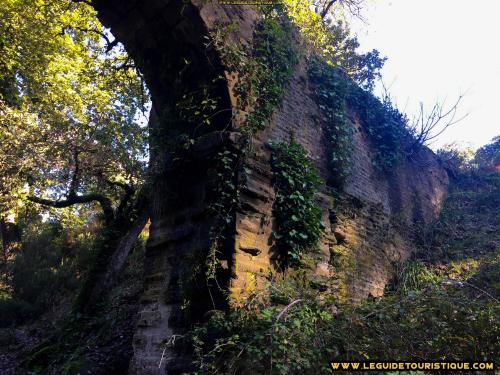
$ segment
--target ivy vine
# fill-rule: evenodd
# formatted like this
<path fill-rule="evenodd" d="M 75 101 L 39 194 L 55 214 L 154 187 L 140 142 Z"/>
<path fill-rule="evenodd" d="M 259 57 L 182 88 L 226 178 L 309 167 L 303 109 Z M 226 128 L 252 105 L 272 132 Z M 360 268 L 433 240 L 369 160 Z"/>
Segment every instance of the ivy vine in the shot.
<path fill-rule="evenodd" d="M 291 22 L 284 12 L 281 12 L 276 7 L 261 7 L 261 18 L 255 29 L 251 45 L 245 45 L 233 43 L 227 43 L 228 34 L 234 29 L 234 25 L 221 26 L 211 33 L 212 42 L 220 52 L 224 63 L 229 71 L 238 73 L 238 79 L 235 86 L 234 91 L 238 101 L 237 106 L 240 111 L 249 112 L 246 116 L 242 130 L 250 137 L 257 131 L 265 128 L 268 124 L 273 113 L 283 98 L 284 90 L 292 75 L 299 56 L 299 50 L 293 34 L 293 27 Z"/>
<path fill-rule="evenodd" d="M 231 224 L 233 224 L 235 219 L 235 213 L 239 198 L 238 177 L 237 172 L 242 159 L 240 153 L 234 150 L 231 150 L 226 147 L 217 154 L 215 162 L 215 167 L 214 171 L 215 177 L 215 185 L 213 191 L 212 203 L 208 207 L 209 212 L 214 218 L 215 222 L 210 231 L 211 246 L 207 255 L 206 262 L 206 270 L 205 274 L 207 281 L 211 280 L 216 281 L 217 270 L 220 266 L 220 246 L 226 239 L 226 234 Z"/>
<path fill-rule="evenodd" d="M 196 304 L 190 302 L 202 299 L 208 300 L 199 303 L 210 303 L 212 308 L 217 308 L 225 302 L 226 290 L 223 286 L 229 276 L 227 267 L 223 267 L 225 261 L 229 262 L 228 246 L 235 220 L 241 186 L 245 183 L 244 162 L 250 149 L 251 137 L 268 124 L 273 113 L 282 100 L 285 87 L 293 73 L 293 67 L 298 59 L 290 22 L 282 13 L 263 7 L 261 11 L 261 18 L 256 26 L 251 45 L 229 42 L 230 34 L 237 26 L 233 24 L 217 26 L 207 37 L 207 49 L 212 45 L 216 48 L 227 71 L 237 74 L 238 78 L 233 89 L 237 99 L 237 110 L 246 114 L 241 130 L 243 135 L 242 145 L 235 147 L 228 144 L 215 153 L 209 163 L 211 167 L 208 173 L 210 182 L 206 192 L 207 212 L 213 222 L 209 230 L 209 247 L 192 254 L 186 263 L 187 270 L 179 281 L 179 292 L 182 299 L 184 312 L 192 317 L 196 316 Z M 176 104 L 176 110 L 182 120 L 187 124 L 193 124 L 198 133 L 209 132 L 211 127 L 216 126 L 216 114 L 226 110 L 220 108 L 220 97 L 216 96 L 218 86 L 225 77 L 218 77 L 209 83 L 201 84 L 199 88 L 183 95 Z M 194 134 L 182 133 L 173 145 L 176 149 L 176 160 L 184 160 L 187 153 L 195 143 Z"/>
<path fill-rule="evenodd" d="M 298 59 L 290 22 L 284 15 L 269 8 L 261 8 L 261 19 L 256 27 L 251 45 L 247 46 L 233 43 L 227 44 L 226 39 L 235 26 L 231 25 L 217 28 L 212 32 L 210 41 L 220 52 L 227 69 L 238 73 L 238 80 L 234 88 L 238 101 L 237 105 L 240 110 L 250 110 L 245 119 L 242 129 L 245 139 L 243 148 L 238 151 L 231 151 L 227 148 L 218 153 L 214 161 L 214 171 L 215 185 L 212 202 L 209 206 L 209 211 L 216 219 L 210 233 L 211 246 L 207 255 L 205 266 L 206 279 L 208 283 L 217 282 L 216 276 L 221 264 L 219 259 L 221 251 L 220 247 L 224 243 L 229 226 L 233 223 L 241 184 L 244 183 L 244 178 L 237 179 L 238 174 L 243 168 L 242 162 L 249 149 L 251 136 L 266 126 L 276 108 L 281 102 L 285 87 L 293 73 L 293 67 Z"/>
<path fill-rule="evenodd" d="M 309 70 L 309 76 L 314 86 L 315 96 L 322 113 L 322 118 L 324 125 L 324 133 L 330 154 L 329 157 L 329 164 L 331 172 L 331 185 L 339 189 L 343 186 L 351 170 L 352 136 L 352 128 L 346 120 L 346 111 L 348 90 L 347 79 L 340 69 L 334 68 L 322 60 L 314 59 Z"/>
<path fill-rule="evenodd" d="M 288 17 L 268 12 L 263 14 L 263 18 L 257 27 L 254 35 L 252 56 L 254 57 L 255 70 L 250 75 L 250 80 L 254 86 L 256 93 L 256 98 L 253 111 L 247 117 L 245 126 L 252 132 L 263 129 L 268 124 L 273 113 L 282 100 L 284 94 L 284 90 L 290 79 L 298 59 L 298 51 L 292 36 L 292 25 Z"/>
<path fill-rule="evenodd" d="M 197 127 L 203 125 L 211 125 L 211 121 L 220 105 L 220 97 L 213 96 L 213 92 L 215 92 L 217 88 L 217 84 L 221 79 L 221 77 L 217 77 L 209 83 L 202 83 L 199 88 L 193 91 L 183 94 L 182 98 L 175 104 L 180 118 L 187 122 L 187 123 L 196 125 Z"/>
<path fill-rule="evenodd" d="M 332 66 L 315 56 L 312 60 L 309 76 L 314 86 L 315 97 L 322 112 L 323 117 L 325 136 L 330 152 L 329 162 L 332 173 L 332 185 L 337 188 L 342 187 L 351 170 L 352 136 L 353 129 L 346 120 L 346 107 L 352 108 L 359 117 L 361 123 L 375 148 L 375 157 L 372 161 L 374 167 L 381 171 L 388 171 L 399 163 L 402 157 L 401 141 L 405 133 L 405 117 L 392 104 L 389 100 L 381 101 L 371 92 L 365 90 L 360 87 L 340 69 Z"/>
<path fill-rule="evenodd" d="M 355 110 L 359 117 L 362 124 L 376 149 L 375 159 L 372 162 L 375 168 L 382 171 L 388 171 L 399 163 L 402 159 L 403 155 L 401 142 L 407 132 L 405 125 L 405 116 L 388 100 L 381 101 L 372 93 L 364 90 L 350 81 L 350 88 L 347 100 L 349 105 Z"/>
<path fill-rule="evenodd" d="M 321 216 L 322 212 L 315 199 L 316 195 L 322 183 L 321 179 L 318 175 L 315 167 L 307 156 L 305 150 L 293 140 L 289 143 L 271 144 L 273 150 L 271 159 L 274 176 L 274 182 L 276 193 L 276 198 L 274 208 L 274 214 L 276 226 L 273 236 L 277 248 L 285 266 L 298 267 L 303 254 L 315 248 L 321 236 L 322 230 Z"/>
<path fill-rule="evenodd" d="M 194 317 L 197 312 L 192 310 L 193 306 L 192 301 L 199 301 L 206 298 L 210 308 L 219 308 L 225 304 L 226 290 L 222 287 L 221 280 L 227 280 L 228 274 L 223 265 L 223 260 L 228 260 L 229 256 L 225 251 L 228 247 L 224 246 L 229 238 L 230 229 L 235 221 L 236 208 L 239 200 L 238 173 L 243 157 L 238 150 L 226 146 L 211 158 L 209 163 L 212 167 L 208 172 L 211 177 L 206 191 L 207 213 L 213 222 L 209 231 L 209 248 L 201 248 L 190 255 L 186 262 L 188 271 L 182 273 L 182 277 L 179 281 L 180 294 L 183 301 L 182 307 L 186 315 Z"/>

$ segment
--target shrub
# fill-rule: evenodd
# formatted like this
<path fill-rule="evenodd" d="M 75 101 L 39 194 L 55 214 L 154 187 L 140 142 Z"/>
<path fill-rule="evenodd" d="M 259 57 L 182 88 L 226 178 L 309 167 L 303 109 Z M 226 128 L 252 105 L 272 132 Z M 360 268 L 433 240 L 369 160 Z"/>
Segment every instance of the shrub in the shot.
<path fill-rule="evenodd" d="M 11 291 L 0 300 L 0 308 L 3 312 L 0 316 L 0 325 L 6 326 L 14 324 L 20 324 L 30 319 L 34 319 L 60 301 L 63 296 L 75 291 L 80 286 L 80 276 L 85 273 L 92 244 L 92 238 L 90 233 L 73 234 L 56 221 L 43 222 L 35 221 L 24 225 L 22 244 L 11 266 Z"/>
<path fill-rule="evenodd" d="M 27 320 L 32 319 L 36 317 L 40 314 L 40 310 L 35 306 L 25 301 L 8 298 L 2 298 L 0 301 L 0 327 L 6 327 L 12 325 L 17 325 L 22 323 Z"/>
<path fill-rule="evenodd" d="M 337 305 L 334 300 L 325 300 L 299 273 L 285 278 L 270 280 L 267 291 L 272 298 L 266 299 L 257 294 L 248 299 L 245 304 L 230 312 L 214 311 L 205 323 L 198 325 L 183 338 L 193 351 L 193 374 L 231 374 L 249 371 L 253 374 L 330 374 L 329 361 L 396 360 L 460 361 L 465 359 L 474 361 L 493 360 L 498 357 L 497 335 L 499 307 L 495 299 L 457 280 L 453 283 L 447 283 L 424 276 L 433 272 L 420 263 L 413 263 L 406 271 L 411 274 L 419 274 L 417 289 L 411 289 L 412 282 L 389 292 L 384 297 L 367 299 L 359 305 Z"/>

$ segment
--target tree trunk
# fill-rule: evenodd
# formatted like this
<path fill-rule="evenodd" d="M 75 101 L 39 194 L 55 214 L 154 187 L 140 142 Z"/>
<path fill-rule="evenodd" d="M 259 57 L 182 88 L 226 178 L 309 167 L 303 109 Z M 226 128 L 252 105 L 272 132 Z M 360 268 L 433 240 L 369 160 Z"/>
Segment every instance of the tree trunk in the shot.
<path fill-rule="evenodd" d="M 115 249 L 108 260 L 106 270 L 98 276 L 97 275 L 96 281 L 88 300 L 87 304 L 90 306 L 94 305 L 104 293 L 112 288 L 116 282 L 130 252 L 136 242 L 138 237 L 146 225 L 149 218 L 149 213 L 144 209 L 138 216 L 131 226 L 120 239 Z"/>
<path fill-rule="evenodd" d="M 17 224 L 6 221 L 5 218 L 0 218 L 0 232 L 2 240 L 2 261 L 6 264 L 12 256 L 15 249 L 19 247 L 19 244 L 21 240 L 20 232 L 19 228 Z"/>

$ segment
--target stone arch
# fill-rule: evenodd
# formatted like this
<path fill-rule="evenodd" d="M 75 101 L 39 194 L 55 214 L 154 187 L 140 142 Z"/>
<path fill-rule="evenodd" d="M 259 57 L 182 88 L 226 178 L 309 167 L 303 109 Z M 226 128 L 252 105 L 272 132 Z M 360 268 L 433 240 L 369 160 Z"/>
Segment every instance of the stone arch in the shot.
<path fill-rule="evenodd" d="M 183 297 L 179 292 L 184 274 L 191 272 L 187 264 L 194 255 L 208 250 L 210 243 L 210 229 L 214 221 L 207 212 L 207 197 L 211 182 L 209 159 L 229 143 L 232 114 L 228 85 L 224 77 L 224 68 L 216 51 L 207 43 L 208 27 L 202 16 L 202 6 L 197 6 L 188 1 L 140 0 L 94 0 L 91 5 L 97 10 L 99 19 L 125 47 L 143 75 L 150 91 L 153 105 L 150 120 L 150 137 L 152 176 L 151 193 L 151 227 L 146 252 L 144 290 L 139 309 L 138 325 L 133 339 L 134 355 L 131 361 L 130 374 L 182 373 L 188 365 L 185 356 L 166 347 L 166 340 L 184 331 L 186 322 Z M 210 96 L 217 98 L 217 108 L 209 126 L 193 123 L 180 116 L 177 104 L 188 94 L 198 92 L 201 88 L 208 89 Z M 193 312 L 200 317 L 210 307 L 208 297 L 201 295 L 193 303 Z M 183 134 L 194 141 L 193 149 L 187 152 L 180 147 Z"/>

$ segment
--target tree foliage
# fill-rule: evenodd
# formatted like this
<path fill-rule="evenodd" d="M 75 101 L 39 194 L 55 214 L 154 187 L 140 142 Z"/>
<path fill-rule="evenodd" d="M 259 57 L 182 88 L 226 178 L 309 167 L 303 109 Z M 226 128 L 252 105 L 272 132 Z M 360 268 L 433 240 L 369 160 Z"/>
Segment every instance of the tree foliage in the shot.
<path fill-rule="evenodd" d="M 451 176 L 456 178 L 467 173 L 490 173 L 500 170 L 500 137 L 494 137 L 491 142 L 481 147 L 475 151 L 472 147 L 456 143 L 448 144 L 437 150 L 437 154 L 443 165 Z"/>
<path fill-rule="evenodd" d="M 45 220 L 52 220 L 61 215 L 67 215 L 81 224 L 98 223 L 92 237 L 92 256 L 78 301 L 78 307 L 95 304 L 104 289 L 114 281 L 115 269 L 121 267 L 122 263 L 110 265 L 109 259 L 116 251 L 129 252 L 134 241 L 120 239 L 135 235 L 135 239 L 147 220 L 143 190 L 148 152 L 144 119 L 147 92 L 133 63 L 122 47 L 98 21 L 95 10 L 86 3 L 67 0 L 0 0 L 0 142 L 0 218 L 9 217 L 19 221 L 22 214 L 34 209 L 37 215 L 44 214 Z M 28 263 L 22 261 L 37 257 L 32 250 L 37 248 L 28 239 L 21 241 L 19 261 L 11 258 L 4 268 L 8 279 L 13 279 L 16 263 L 29 270 Z M 47 246 L 57 254 L 58 247 L 49 241 Z"/>
<path fill-rule="evenodd" d="M 492 139 L 490 143 L 478 149 L 475 155 L 474 159 L 479 168 L 489 172 L 498 171 L 500 170 L 500 136 L 497 136 Z"/>
<path fill-rule="evenodd" d="M 286 11 L 302 35 L 306 47 L 322 56 L 329 64 L 341 68 L 363 88 L 372 90 L 375 82 L 380 76 L 380 71 L 386 59 L 381 57 L 377 49 L 366 53 L 358 52 L 359 43 L 356 37 L 350 34 L 349 26 L 341 19 L 336 18 L 334 13 L 332 17 L 325 19 L 321 16 L 322 10 L 321 6 L 314 8 L 311 0 L 285 0 L 283 3 Z M 339 5 L 358 2 L 358 0 L 339 1 Z"/>
<path fill-rule="evenodd" d="M 144 161 L 146 156 L 145 129 L 138 123 L 139 109 L 143 108 L 145 98 L 142 84 L 130 60 L 124 51 L 97 20 L 94 9 L 87 5 L 66 0 L 57 1 L 1 0 L 0 5 L 0 134 L 0 197 L 4 211 L 11 206 L 15 197 L 21 193 L 58 201 L 65 200 L 69 203 L 86 203 L 96 200 L 103 206 L 112 204 L 124 192 L 115 182 L 122 184 L 136 184 L 144 171 Z M 108 201 L 103 201 L 102 196 L 107 196 Z"/>

